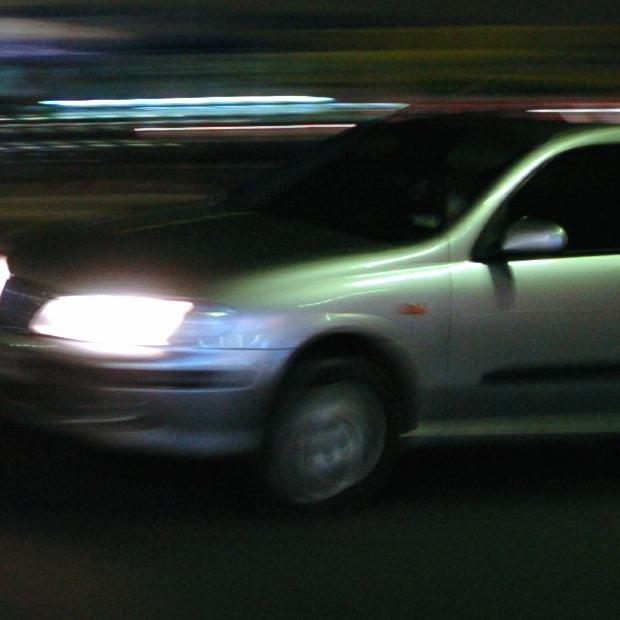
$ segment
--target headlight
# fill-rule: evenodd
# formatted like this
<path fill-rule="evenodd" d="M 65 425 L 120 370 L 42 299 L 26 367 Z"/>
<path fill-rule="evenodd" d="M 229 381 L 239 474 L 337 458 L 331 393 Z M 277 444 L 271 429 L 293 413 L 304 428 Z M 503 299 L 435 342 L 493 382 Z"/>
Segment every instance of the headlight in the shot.
<path fill-rule="evenodd" d="M 7 281 L 10 277 L 10 274 L 8 266 L 7 258 L 4 256 L 0 256 L 0 294 L 1 294 Z"/>
<path fill-rule="evenodd" d="M 181 324 L 185 316 L 193 307 L 191 302 L 132 296 L 92 295 L 84 296 L 66 296 L 55 298 L 44 305 L 31 320 L 30 327 L 33 331 L 41 334 L 90 343 L 127 346 L 138 345 L 164 345 Z"/>

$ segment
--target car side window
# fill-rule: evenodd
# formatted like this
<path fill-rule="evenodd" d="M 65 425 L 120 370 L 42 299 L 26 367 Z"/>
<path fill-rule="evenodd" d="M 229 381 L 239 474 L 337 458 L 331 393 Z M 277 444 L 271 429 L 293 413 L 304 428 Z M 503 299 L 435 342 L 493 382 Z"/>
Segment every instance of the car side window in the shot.
<path fill-rule="evenodd" d="M 562 226 L 567 233 L 568 243 L 562 254 L 577 254 L 607 252 L 620 252 L 620 145 L 604 145 L 579 148 L 559 156 L 533 175 L 507 202 L 508 225 L 526 217 L 552 221 Z"/>
<path fill-rule="evenodd" d="M 397 136 L 398 140 L 391 141 L 388 133 L 383 144 L 376 135 L 371 143 L 339 160 L 320 167 L 270 204 L 270 211 L 329 229 L 387 242 L 409 242 L 431 236 L 445 224 L 445 172 L 434 158 L 428 161 Z"/>

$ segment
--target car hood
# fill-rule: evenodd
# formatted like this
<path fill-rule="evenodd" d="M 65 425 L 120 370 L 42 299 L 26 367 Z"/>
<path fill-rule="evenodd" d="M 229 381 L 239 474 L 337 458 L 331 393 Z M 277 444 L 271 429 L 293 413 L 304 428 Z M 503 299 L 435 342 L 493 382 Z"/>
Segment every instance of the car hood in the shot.
<path fill-rule="evenodd" d="M 148 213 L 85 224 L 52 223 L 15 232 L 4 240 L 4 248 L 12 274 L 38 282 L 53 290 L 66 293 L 105 292 L 203 297 L 210 297 L 222 283 L 251 273 L 262 272 L 319 259 L 369 251 L 372 244 L 365 240 L 315 228 L 282 218 L 278 218 L 230 204 L 207 208 L 203 205 L 164 210 L 153 210 Z"/>

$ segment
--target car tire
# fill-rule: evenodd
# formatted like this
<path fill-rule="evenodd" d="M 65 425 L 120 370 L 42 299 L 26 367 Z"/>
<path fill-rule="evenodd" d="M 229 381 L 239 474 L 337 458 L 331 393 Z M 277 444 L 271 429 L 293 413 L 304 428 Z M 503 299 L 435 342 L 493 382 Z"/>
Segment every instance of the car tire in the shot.
<path fill-rule="evenodd" d="M 385 372 L 378 366 L 364 359 L 343 357 L 312 360 L 298 363 L 289 374 L 277 398 L 269 421 L 263 448 L 263 476 L 272 495 L 281 503 L 307 510 L 353 507 L 373 494 L 388 475 L 397 453 L 401 428 L 399 400 Z"/>

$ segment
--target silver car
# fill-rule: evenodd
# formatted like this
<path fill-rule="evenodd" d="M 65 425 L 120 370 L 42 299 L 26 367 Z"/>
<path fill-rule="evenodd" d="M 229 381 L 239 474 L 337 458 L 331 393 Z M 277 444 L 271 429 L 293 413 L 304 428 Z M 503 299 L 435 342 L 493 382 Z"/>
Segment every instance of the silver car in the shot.
<path fill-rule="evenodd" d="M 4 243 L 6 282 L 0 300 L 0 368 L 4 414 L 27 423 L 115 446 L 213 456 L 255 452 L 267 487 L 283 501 L 300 506 L 323 505 L 358 497 L 377 487 L 389 469 L 403 437 L 562 431 L 618 430 L 620 395 L 620 231 L 616 216 L 620 194 L 620 126 L 573 126 L 530 118 L 447 115 L 374 122 L 325 141 L 302 160 L 237 191 L 218 204 L 187 206 L 94 223 L 37 227 L 8 236 Z"/>

